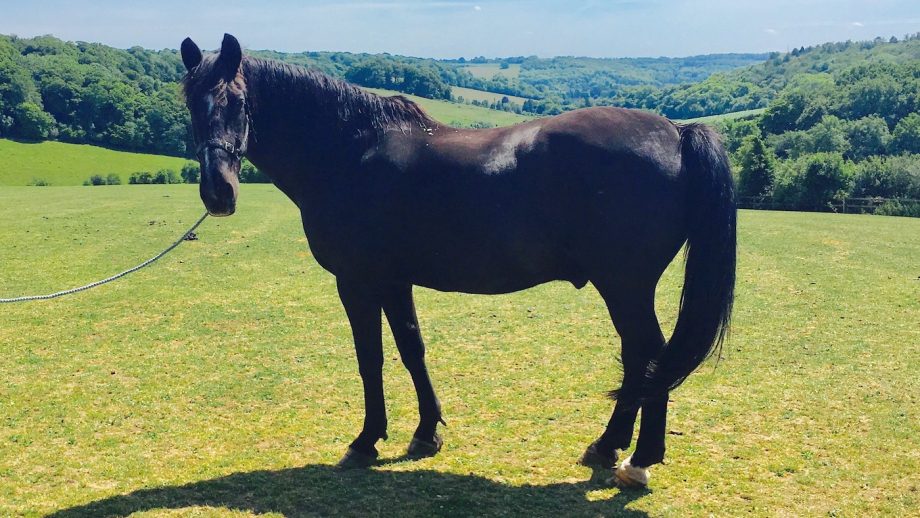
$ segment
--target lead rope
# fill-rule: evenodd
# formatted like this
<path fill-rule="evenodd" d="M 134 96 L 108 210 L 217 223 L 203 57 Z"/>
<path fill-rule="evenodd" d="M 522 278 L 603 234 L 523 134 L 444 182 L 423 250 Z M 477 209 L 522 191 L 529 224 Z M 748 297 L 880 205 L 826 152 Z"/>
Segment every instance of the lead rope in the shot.
<path fill-rule="evenodd" d="M 23 296 L 12 298 L 0 298 L 0 304 L 7 303 L 13 303 L 30 301 L 51 299 L 84 291 L 111 282 L 141 269 L 153 263 L 177 247 L 190 236 L 195 229 L 204 221 L 208 214 L 206 211 L 177 241 L 161 252 L 140 264 L 134 267 L 112 276 L 86 285 L 66 290 L 44 295 Z"/>

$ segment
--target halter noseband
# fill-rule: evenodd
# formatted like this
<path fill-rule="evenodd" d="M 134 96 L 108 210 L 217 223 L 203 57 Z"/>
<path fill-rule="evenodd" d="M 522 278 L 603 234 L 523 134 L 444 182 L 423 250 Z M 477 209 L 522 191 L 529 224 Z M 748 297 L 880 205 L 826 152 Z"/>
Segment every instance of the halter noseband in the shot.
<path fill-rule="evenodd" d="M 202 153 L 209 149 L 219 149 L 238 159 L 242 158 L 245 153 L 245 149 L 241 146 L 237 146 L 224 139 L 214 138 L 216 139 L 210 139 L 199 145 L 195 155 L 201 159 Z"/>
<path fill-rule="evenodd" d="M 201 160 L 203 152 L 209 149 L 219 149 L 240 160 L 245 154 L 248 148 L 248 142 L 250 137 L 255 138 L 255 134 L 253 126 L 250 106 L 244 97 L 243 103 L 246 119 L 246 137 L 240 145 L 236 145 L 222 138 L 213 138 L 201 143 L 196 150 L 196 156 Z"/>

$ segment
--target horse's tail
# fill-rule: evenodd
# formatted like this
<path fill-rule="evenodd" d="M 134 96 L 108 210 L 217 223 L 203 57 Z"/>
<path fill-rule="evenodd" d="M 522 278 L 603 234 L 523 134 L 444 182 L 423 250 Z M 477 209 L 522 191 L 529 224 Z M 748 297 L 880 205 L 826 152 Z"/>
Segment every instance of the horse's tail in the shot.
<path fill-rule="evenodd" d="M 687 244 L 685 255 L 685 277 L 676 325 L 673 333 L 660 355 L 650 365 L 639 395 L 640 400 L 663 395 L 677 387 L 708 357 L 721 354 L 721 346 L 729 327 L 734 295 L 736 260 L 736 206 L 734 188 L 729 161 L 718 135 L 703 124 L 689 124 L 680 128 L 680 144 L 683 176 L 688 183 Z"/>

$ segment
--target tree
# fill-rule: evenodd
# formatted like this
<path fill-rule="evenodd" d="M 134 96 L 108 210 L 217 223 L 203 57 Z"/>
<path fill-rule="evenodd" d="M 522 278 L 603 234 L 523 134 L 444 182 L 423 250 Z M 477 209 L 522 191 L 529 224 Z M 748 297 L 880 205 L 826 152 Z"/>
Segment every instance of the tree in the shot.
<path fill-rule="evenodd" d="M 891 149 L 892 153 L 920 153 L 920 113 L 912 113 L 899 121 L 894 130 L 891 142 Z"/>
<path fill-rule="evenodd" d="M 83 182 L 83 186 L 93 186 L 106 185 L 106 179 L 100 175 L 96 174 L 98 175 L 93 175 Z"/>
<path fill-rule="evenodd" d="M 271 183 L 270 178 L 259 170 L 252 164 L 248 160 L 244 160 L 241 166 L 239 177 L 241 183 Z"/>
<path fill-rule="evenodd" d="M 920 155 L 901 155 L 903 156 L 882 157 L 874 156 L 857 164 L 854 176 L 853 196 L 876 196 L 890 198 L 905 198 L 920 199 Z"/>
<path fill-rule="evenodd" d="M 891 136 L 885 120 L 878 116 L 872 115 L 852 122 L 848 125 L 846 138 L 851 146 L 847 156 L 855 161 L 872 156 L 885 154 Z"/>
<path fill-rule="evenodd" d="M 153 179 L 153 175 L 149 172 L 145 171 L 137 172 L 131 174 L 129 178 L 129 184 L 151 184 Z"/>
<path fill-rule="evenodd" d="M 765 144 L 762 138 L 758 135 L 751 135 L 745 138 L 739 150 L 740 161 L 739 180 L 738 185 L 740 194 L 744 196 L 758 196 L 766 194 L 772 190 L 775 171 L 775 158 L 772 151 Z"/>
<path fill-rule="evenodd" d="M 782 181 L 778 181 L 776 196 L 781 203 L 791 204 L 797 208 L 808 210 L 827 207 L 830 202 L 843 196 L 847 193 L 850 185 L 850 177 L 847 165 L 841 155 L 836 153 L 816 153 L 787 164 L 783 170 Z"/>
<path fill-rule="evenodd" d="M 182 183 L 182 180 L 179 176 L 174 170 L 170 169 L 161 169 L 152 177 L 152 183 L 159 184 L 173 184 Z"/>
<path fill-rule="evenodd" d="M 190 162 L 185 163 L 182 168 L 180 174 L 181 177 L 185 183 L 196 184 L 200 182 L 200 165 L 196 162 Z"/>
<path fill-rule="evenodd" d="M 34 103 L 30 102 L 24 102 L 18 105 L 14 113 L 15 121 L 13 128 L 14 135 L 27 139 L 36 140 L 41 140 L 49 137 L 54 127 L 54 119 L 49 115 L 43 111 L 41 107 Z"/>
<path fill-rule="evenodd" d="M 846 137 L 846 123 L 838 117 L 829 115 L 822 118 L 821 121 L 808 130 L 808 136 L 811 142 L 811 152 L 825 152 L 846 153 L 849 149 L 849 143 Z"/>

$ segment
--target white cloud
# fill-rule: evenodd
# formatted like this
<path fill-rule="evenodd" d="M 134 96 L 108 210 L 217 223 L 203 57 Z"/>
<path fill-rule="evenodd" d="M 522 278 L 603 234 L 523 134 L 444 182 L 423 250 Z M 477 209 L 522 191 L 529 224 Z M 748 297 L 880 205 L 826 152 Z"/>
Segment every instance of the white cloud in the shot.
<path fill-rule="evenodd" d="M 854 27 L 864 27 L 864 24 L 861 22 L 856 21 L 851 23 L 851 25 Z"/>
<path fill-rule="evenodd" d="M 477 5 L 476 4 L 473 8 L 474 10 L 478 12 L 482 10 L 481 6 Z"/>
<path fill-rule="evenodd" d="M 777 34 L 778 31 L 775 29 L 771 28 L 768 28 L 764 29 L 764 32 L 770 34 Z"/>

